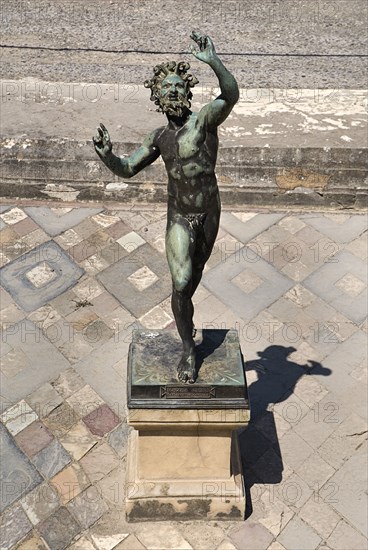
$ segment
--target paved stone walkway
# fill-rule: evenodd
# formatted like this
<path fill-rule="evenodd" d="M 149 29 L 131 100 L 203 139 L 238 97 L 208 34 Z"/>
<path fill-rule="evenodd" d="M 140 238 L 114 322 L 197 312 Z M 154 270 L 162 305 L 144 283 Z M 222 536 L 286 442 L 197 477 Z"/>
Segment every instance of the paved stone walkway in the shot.
<path fill-rule="evenodd" d="M 170 304 L 170 284 L 164 251 L 165 209 L 152 207 L 110 210 L 77 206 L 70 208 L 3 206 L 0 213 L 2 265 L 1 274 L 2 343 L 1 399 L 2 473 L 1 483 L 2 549 L 43 550 L 177 549 L 366 550 L 366 470 L 367 396 L 366 343 L 366 215 L 352 214 L 224 211 L 215 249 L 195 298 L 196 327 L 239 329 L 252 407 L 252 421 L 242 435 L 242 452 L 248 496 L 248 519 L 244 522 L 190 522 L 126 523 L 124 509 L 127 428 L 125 418 L 126 359 L 133 327 L 174 328 Z"/>

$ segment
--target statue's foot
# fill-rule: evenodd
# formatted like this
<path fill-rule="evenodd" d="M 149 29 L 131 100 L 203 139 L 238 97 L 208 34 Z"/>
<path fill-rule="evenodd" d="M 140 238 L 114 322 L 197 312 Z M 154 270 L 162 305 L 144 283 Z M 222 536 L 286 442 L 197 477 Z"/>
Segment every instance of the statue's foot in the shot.
<path fill-rule="evenodd" d="M 189 353 L 184 353 L 181 359 L 177 368 L 177 374 L 179 381 L 186 383 L 186 382 L 190 383 L 194 383 L 197 377 L 197 374 L 195 364 L 196 363 L 195 359 L 195 355 L 194 351 Z"/>

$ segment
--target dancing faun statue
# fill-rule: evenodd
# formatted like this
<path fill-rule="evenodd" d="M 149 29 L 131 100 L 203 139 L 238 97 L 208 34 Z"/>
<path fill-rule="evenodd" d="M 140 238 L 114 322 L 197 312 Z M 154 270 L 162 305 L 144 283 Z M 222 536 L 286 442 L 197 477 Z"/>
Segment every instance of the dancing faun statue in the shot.
<path fill-rule="evenodd" d="M 131 178 L 162 155 L 168 177 L 168 206 L 166 240 L 166 254 L 172 278 L 172 308 L 179 334 L 183 344 L 183 353 L 177 368 L 178 378 L 181 382 L 195 383 L 197 375 L 196 370 L 192 297 L 201 279 L 205 263 L 209 259 L 218 231 L 221 206 L 215 171 L 218 146 L 217 128 L 229 115 L 239 97 L 238 86 L 234 77 L 225 67 L 217 55 L 211 38 L 193 30 L 191 37 L 198 46 L 192 46 L 191 51 L 196 58 L 210 66 L 218 78 L 221 94 L 198 112 L 191 112 L 192 89 L 199 81 L 189 73 L 190 65 L 185 62 L 167 62 L 153 67 L 154 76 L 143 84 L 151 90 L 151 99 L 158 106 L 158 110 L 166 115 L 168 123 L 150 133 L 139 148 L 130 156 L 118 157 L 112 151 L 112 145 L 108 131 L 102 123 L 98 129 L 98 136 L 93 139 L 96 152 L 108 168 L 115 174 L 124 178 Z"/>

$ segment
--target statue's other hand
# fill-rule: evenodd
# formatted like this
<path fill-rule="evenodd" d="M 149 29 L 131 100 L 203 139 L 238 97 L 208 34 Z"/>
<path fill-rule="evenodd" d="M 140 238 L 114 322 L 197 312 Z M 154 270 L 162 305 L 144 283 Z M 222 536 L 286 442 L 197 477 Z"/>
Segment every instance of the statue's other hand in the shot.
<path fill-rule="evenodd" d="M 192 44 L 191 49 L 191 53 L 198 59 L 206 63 L 210 63 L 213 58 L 214 58 L 216 54 L 214 44 L 209 36 L 205 35 L 199 31 L 192 31 L 190 36 L 196 43 L 199 49 L 197 49 Z"/>
<path fill-rule="evenodd" d="M 93 137 L 93 141 L 96 152 L 102 157 L 104 157 L 110 153 L 112 149 L 112 143 L 108 132 L 105 126 L 101 122 L 99 127 L 97 129 L 98 136 Z"/>

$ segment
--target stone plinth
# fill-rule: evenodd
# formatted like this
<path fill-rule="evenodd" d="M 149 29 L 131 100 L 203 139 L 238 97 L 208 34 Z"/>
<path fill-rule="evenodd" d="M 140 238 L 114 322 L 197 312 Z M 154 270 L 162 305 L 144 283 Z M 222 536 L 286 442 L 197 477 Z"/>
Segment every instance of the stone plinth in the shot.
<path fill-rule="evenodd" d="M 249 420 L 249 409 L 239 344 L 236 331 L 207 330 L 197 334 L 199 377 L 194 385 L 180 384 L 176 378 L 176 364 L 180 357 L 180 341 L 175 333 L 163 331 L 135 331 L 130 351 L 128 375 L 128 422 L 135 430 L 131 432 L 128 448 L 127 490 L 126 506 L 128 519 L 132 521 L 174 519 L 244 519 L 245 497 L 241 463 L 238 445 L 238 432 L 246 426 Z"/>

